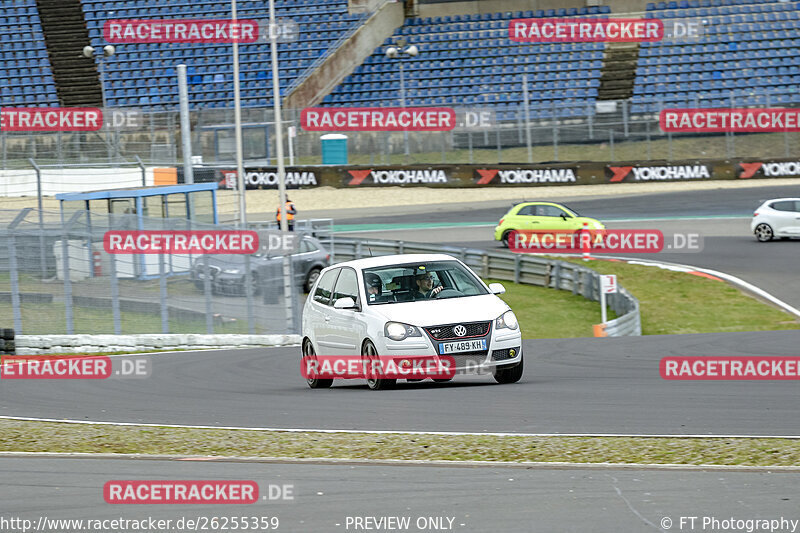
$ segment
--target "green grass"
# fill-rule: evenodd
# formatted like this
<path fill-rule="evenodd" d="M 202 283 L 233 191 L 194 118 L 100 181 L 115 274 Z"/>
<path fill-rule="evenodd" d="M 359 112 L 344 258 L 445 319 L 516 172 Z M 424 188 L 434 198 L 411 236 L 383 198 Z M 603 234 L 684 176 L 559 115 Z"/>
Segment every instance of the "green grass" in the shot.
<path fill-rule="evenodd" d="M 23 333 L 27 335 L 50 335 L 67 333 L 64 304 L 23 303 L 22 308 Z M 98 309 L 74 306 L 73 311 L 74 332 L 82 334 L 109 334 L 114 332 L 113 316 L 110 309 Z M 162 333 L 162 326 L 160 314 L 151 314 L 135 312 L 120 312 L 122 334 Z M 169 333 L 206 333 L 206 320 L 181 320 L 169 319 Z M 242 321 L 221 323 L 214 321 L 214 333 L 224 333 L 247 334 L 247 323 Z M 13 316 L 11 306 L 0 306 L 0 323 L 7 327 L 13 327 Z"/>
<path fill-rule="evenodd" d="M 800 462 L 800 448 L 796 439 L 758 438 L 581 437 L 552 437 L 386 434 L 365 433 L 348 434 L 239 430 L 186 429 L 138 426 L 128 427 L 5 420 L 0 420 L 0 451 L 68 453 L 106 453 L 257 457 L 406 460 L 601 463 L 636 463 L 692 465 L 797 466 Z"/>
<path fill-rule="evenodd" d="M 585 263 L 579 259 L 566 259 L 571 262 L 585 265 L 603 274 L 617 274 L 619 284 L 631 292 L 640 302 L 643 334 L 647 335 L 800 329 L 800 321 L 789 314 L 748 296 L 726 283 L 690 274 L 664 270 L 659 268 L 605 261 L 592 261 Z"/>
<path fill-rule="evenodd" d="M 518 284 L 501 280 L 487 279 L 486 283 L 498 282 L 503 284 L 507 292 L 500 297 L 514 310 L 520 324 L 523 338 L 554 338 L 587 337 L 593 336 L 592 325 L 601 322 L 601 312 L 599 302 L 592 302 L 579 295 L 574 295 L 568 291 Z M 616 318 L 614 311 L 608 308 L 608 320 Z"/>

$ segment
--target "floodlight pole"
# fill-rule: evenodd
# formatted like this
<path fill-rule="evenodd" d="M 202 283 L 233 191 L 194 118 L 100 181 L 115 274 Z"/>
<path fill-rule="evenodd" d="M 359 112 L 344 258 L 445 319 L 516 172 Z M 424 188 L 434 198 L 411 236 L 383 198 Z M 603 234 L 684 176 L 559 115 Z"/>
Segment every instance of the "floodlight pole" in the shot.
<path fill-rule="evenodd" d="M 286 202 L 285 173 L 283 147 L 283 139 L 279 79 L 277 48 L 277 39 L 274 0 L 269 0 L 269 12 L 270 16 L 269 33 L 270 42 L 273 86 L 273 98 L 277 165 L 278 175 L 279 198 L 281 214 L 280 223 L 280 232 L 287 232 L 288 228 Z M 292 277 L 289 254 L 285 253 L 282 258 L 283 288 L 285 303 L 287 331 L 295 332 L 294 313 L 295 302 L 292 287 Z"/>
<path fill-rule="evenodd" d="M 237 173 L 237 186 L 239 194 L 239 223 L 241 228 L 246 228 L 247 223 L 245 193 L 245 181 L 243 159 L 243 148 L 242 135 L 241 112 L 238 40 L 241 31 L 237 31 L 236 36 L 233 40 L 234 109 L 235 133 Z M 232 24 L 235 28 L 237 24 L 237 17 L 236 0 L 231 0 Z"/>
<path fill-rule="evenodd" d="M 275 126 L 276 155 L 278 175 L 279 199 L 279 207 L 282 211 L 282 215 L 280 218 L 280 230 L 284 232 L 288 230 L 287 218 L 288 214 L 285 208 L 286 201 L 285 172 L 283 148 L 283 139 L 280 95 L 278 62 L 277 51 L 277 31 L 273 31 L 276 26 L 274 0 L 269 0 L 269 12 L 270 16 L 269 33 L 271 54 L 273 89 L 274 122 Z"/>

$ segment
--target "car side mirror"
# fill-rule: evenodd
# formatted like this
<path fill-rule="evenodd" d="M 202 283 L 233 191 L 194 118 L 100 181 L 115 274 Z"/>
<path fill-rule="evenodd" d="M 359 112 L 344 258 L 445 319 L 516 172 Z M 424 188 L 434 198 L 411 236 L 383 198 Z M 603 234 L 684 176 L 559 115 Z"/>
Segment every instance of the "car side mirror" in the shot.
<path fill-rule="evenodd" d="M 501 283 L 489 283 L 488 287 L 492 294 L 499 295 L 504 294 L 506 291 L 504 287 Z"/>
<path fill-rule="evenodd" d="M 562 212 L 561 215 L 562 220 L 566 221 L 567 220 L 567 216 L 566 214 Z"/>
<path fill-rule="evenodd" d="M 334 303 L 334 309 L 356 309 L 357 307 L 355 302 L 353 298 L 350 297 L 338 298 Z"/>

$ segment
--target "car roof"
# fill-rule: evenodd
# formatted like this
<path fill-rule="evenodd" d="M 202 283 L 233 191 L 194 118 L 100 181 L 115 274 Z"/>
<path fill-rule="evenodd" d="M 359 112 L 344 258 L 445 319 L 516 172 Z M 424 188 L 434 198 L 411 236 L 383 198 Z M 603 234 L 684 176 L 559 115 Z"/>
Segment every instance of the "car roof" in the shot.
<path fill-rule="evenodd" d="M 777 201 L 800 201 L 800 198 L 796 197 L 788 197 L 786 198 L 777 198 L 766 200 L 763 202 L 765 203 Z"/>
<path fill-rule="evenodd" d="M 330 267 L 341 267 L 346 266 L 361 269 L 413 263 L 449 260 L 458 260 L 455 257 L 444 254 L 401 254 L 397 255 L 391 255 L 371 257 L 353 260 L 333 265 Z"/>
<path fill-rule="evenodd" d="M 543 201 L 526 201 L 517 203 L 512 207 L 517 207 L 531 205 L 551 205 L 561 207 L 567 207 L 562 204 L 557 203 L 553 202 Z"/>

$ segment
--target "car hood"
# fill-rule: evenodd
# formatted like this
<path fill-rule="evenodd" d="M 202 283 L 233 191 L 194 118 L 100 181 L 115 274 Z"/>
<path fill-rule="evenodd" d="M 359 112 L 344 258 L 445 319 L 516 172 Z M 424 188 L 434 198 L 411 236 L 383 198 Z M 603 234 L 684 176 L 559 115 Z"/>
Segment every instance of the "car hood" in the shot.
<path fill-rule="evenodd" d="M 396 321 L 422 327 L 460 322 L 469 322 L 493 320 L 509 309 L 508 305 L 494 294 L 438 300 L 437 299 L 409 302 L 395 303 L 370 306 L 370 310 L 382 315 L 387 321 Z"/>

